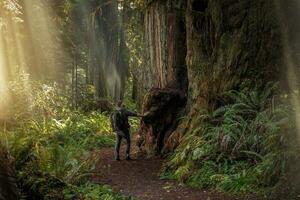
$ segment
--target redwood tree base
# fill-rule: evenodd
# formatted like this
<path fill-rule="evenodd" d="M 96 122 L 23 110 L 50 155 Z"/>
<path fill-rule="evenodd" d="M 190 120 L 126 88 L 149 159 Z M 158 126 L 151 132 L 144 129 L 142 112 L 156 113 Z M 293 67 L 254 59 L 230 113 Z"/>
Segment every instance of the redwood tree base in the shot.
<path fill-rule="evenodd" d="M 168 143 L 168 140 L 173 131 L 177 128 L 178 121 L 185 106 L 186 102 L 186 95 L 179 90 L 171 89 L 152 89 L 146 97 L 143 107 L 143 113 L 147 113 L 147 116 L 142 119 L 141 126 L 139 133 L 140 139 L 138 142 L 138 145 L 142 151 L 147 153 L 156 155 L 160 154 L 165 147 L 165 144 Z"/>

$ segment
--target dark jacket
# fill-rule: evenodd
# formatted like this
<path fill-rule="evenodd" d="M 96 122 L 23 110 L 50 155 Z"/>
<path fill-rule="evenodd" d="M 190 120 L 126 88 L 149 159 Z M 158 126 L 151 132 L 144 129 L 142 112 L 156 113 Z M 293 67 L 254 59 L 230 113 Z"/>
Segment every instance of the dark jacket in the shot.
<path fill-rule="evenodd" d="M 111 122 L 113 131 L 117 131 L 128 130 L 130 127 L 128 120 L 128 117 L 133 116 L 137 116 L 137 113 L 129 111 L 124 108 L 117 108 L 111 116 Z"/>

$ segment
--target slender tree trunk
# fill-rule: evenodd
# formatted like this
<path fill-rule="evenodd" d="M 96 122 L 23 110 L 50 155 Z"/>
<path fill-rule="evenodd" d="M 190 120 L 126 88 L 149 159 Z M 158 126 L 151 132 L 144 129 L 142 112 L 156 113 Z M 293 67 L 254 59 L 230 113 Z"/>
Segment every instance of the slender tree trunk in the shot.
<path fill-rule="evenodd" d="M 75 59 L 75 64 L 74 62 L 75 66 L 75 107 L 77 110 L 78 106 L 78 64 L 76 56 Z"/>
<path fill-rule="evenodd" d="M 75 108 L 75 102 L 74 104 L 75 100 L 75 90 L 74 92 L 75 84 L 75 69 L 74 71 L 75 66 L 75 62 L 73 60 L 72 71 L 71 69 L 72 76 L 71 85 L 71 89 L 72 99 L 71 97 L 72 108 Z"/>
<path fill-rule="evenodd" d="M 118 9 L 118 2 L 116 0 L 108 1 L 99 0 L 98 3 L 92 6 L 91 16 L 89 21 L 89 80 L 91 80 L 96 90 L 95 98 L 110 97 L 115 101 L 117 101 L 123 98 L 124 94 L 126 79 L 128 75 L 129 55 L 125 40 L 126 38 L 122 20 L 126 11 Z"/>

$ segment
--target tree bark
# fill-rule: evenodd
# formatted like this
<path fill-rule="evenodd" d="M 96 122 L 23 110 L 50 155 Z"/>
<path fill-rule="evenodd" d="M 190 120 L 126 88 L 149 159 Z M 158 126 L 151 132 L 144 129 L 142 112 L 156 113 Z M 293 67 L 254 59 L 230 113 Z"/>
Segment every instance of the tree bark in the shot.
<path fill-rule="evenodd" d="M 225 0 L 195 0 L 161 1 L 150 1 L 147 7 L 145 20 L 147 57 L 152 86 L 159 89 L 174 88 L 187 94 L 187 104 L 180 109 L 171 121 L 176 122 L 180 116 L 180 111 L 184 109 L 184 119 L 175 125 L 165 129 L 157 128 L 162 116 L 156 116 L 157 120 L 149 121 L 145 120 L 142 124 L 141 135 L 145 134 L 144 142 L 142 146 L 148 152 L 155 151 L 159 153 L 163 151 L 171 151 L 180 143 L 182 136 L 193 130 L 201 110 L 205 110 L 209 113 L 218 107 L 224 104 L 224 93 L 233 89 L 239 89 L 242 83 L 252 85 L 259 83 L 263 84 L 269 81 L 277 80 L 282 64 L 282 43 L 278 20 L 276 16 L 276 10 L 273 0 L 247 0 L 243 1 Z M 152 107 L 157 108 L 156 101 L 148 97 L 145 103 L 144 111 L 151 111 Z M 150 94 L 150 97 L 156 98 L 160 95 Z"/>
<path fill-rule="evenodd" d="M 150 115 L 142 121 L 140 134 L 144 139 L 140 146 L 143 150 L 157 154 L 161 152 L 170 137 L 177 126 L 181 113 L 185 106 L 188 86 L 187 73 L 187 67 L 185 63 L 186 51 L 186 43 L 185 22 L 184 13 L 180 11 L 185 9 L 186 5 L 185 1 L 153 1 L 148 4 L 145 16 L 145 27 L 146 63 L 148 70 L 144 72 L 144 78 L 148 77 L 146 84 L 153 88 L 146 97 L 143 106 L 143 112 L 150 112 Z"/>
<path fill-rule="evenodd" d="M 185 61 L 186 51 L 185 28 L 184 15 L 178 10 L 185 9 L 185 5 L 184 1 L 168 1 L 164 2 L 158 1 L 154 1 L 148 5 L 145 16 L 145 38 L 146 44 L 147 66 L 152 69 L 151 73 L 153 82 L 152 86 L 156 88 L 175 88 L 183 91 L 187 91 L 187 74 Z"/>

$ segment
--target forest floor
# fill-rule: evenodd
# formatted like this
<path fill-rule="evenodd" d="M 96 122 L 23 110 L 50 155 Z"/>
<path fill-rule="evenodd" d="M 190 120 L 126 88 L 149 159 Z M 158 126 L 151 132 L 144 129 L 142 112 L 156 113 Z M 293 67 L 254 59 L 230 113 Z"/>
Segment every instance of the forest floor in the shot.
<path fill-rule="evenodd" d="M 254 198 L 237 198 L 216 192 L 203 191 L 191 188 L 172 180 L 162 180 L 159 175 L 163 164 L 163 159 L 155 157 L 153 158 L 142 158 L 138 156 L 137 149 L 133 141 L 131 156 L 133 160 L 127 161 L 125 159 L 125 145 L 122 145 L 120 154 L 121 156 L 121 161 L 114 161 L 114 148 L 108 148 L 99 150 L 101 157 L 100 161 L 96 164 L 96 172 L 100 172 L 97 176 L 93 177 L 93 182 L 104 184 L 111 186 L 114 192 L 142 200 L 238 200 L 249 200 Z"/>

